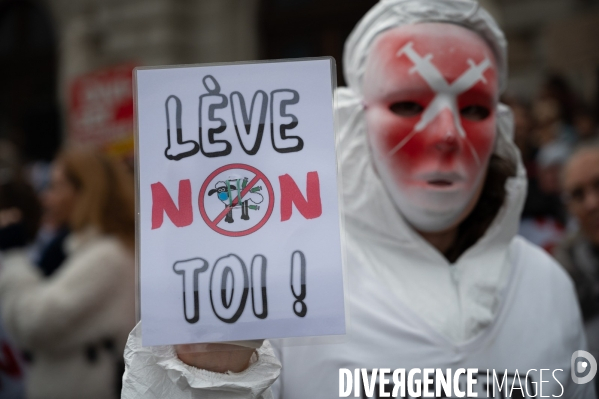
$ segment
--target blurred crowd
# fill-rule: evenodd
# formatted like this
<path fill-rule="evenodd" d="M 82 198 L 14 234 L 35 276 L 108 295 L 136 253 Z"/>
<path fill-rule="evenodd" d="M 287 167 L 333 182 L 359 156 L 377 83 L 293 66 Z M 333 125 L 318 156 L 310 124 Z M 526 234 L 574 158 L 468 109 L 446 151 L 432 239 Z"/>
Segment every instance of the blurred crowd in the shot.
<path fill-rule="evenodd" d="M 133 170 L 130 163 L 90 148 L 66 148 L 48 165 L 22 165 L 13 143 L 2 141 L 0 148 L 0 333 L 0 397 L 23 398 L 26 385 L 28 398 L 101 398 L 118 397 L 123 366 L 122 355 L 127 336 L 135 322 L 135 276 L 134 253 L 135 222 Z M 561 76 L 549 76 L 531 103 L 508 97 L 503 100 L 513 108 L 515 120 L 515 140 L 521 152 L 529 178 L 528 195 L 521 218 L 520 234 L 542 247 L 560 262 L 571 276 L 576 286 L 591 348 L 596 353 L 599 349 L 599 134 L 595 104 L 585 104 Z"/>
<path fill-rule="evenodd" d="M 548 76 L 531 103 L 512 98 L 503 99 L 513 109 L 515 124 L 515 141 L 521 152 L 528 176 L 528 193 L 522 215 L 519 233 L 554 256 L 573 278 L 577 291 L 591 349 L 595 354 L 599 354 L 599 135 L 597 116 L 597 104 L 586 103 L 570 87 L 566 79 L 558 75 Z"/>
<path fill-rule="evenodd" d="M 564 167 L 572 153 L 582 146 L 592 146 L 598 134 L 595 116 L 590 107 L 582 102 L 570 89 L 565 79 L 557 75 L 548 78 L 531 104 L 509 98 L 505 100 L 513 109 L 515 124 L 515 141 L 521 152 L 527 171 L 529 183 L 528 195 L 523 212 L 520 234 L 552 253 L 567 233 L 577 230 L 577 222 L 567 210 L 568 205 L 564 198 L 562 175 Z"/>

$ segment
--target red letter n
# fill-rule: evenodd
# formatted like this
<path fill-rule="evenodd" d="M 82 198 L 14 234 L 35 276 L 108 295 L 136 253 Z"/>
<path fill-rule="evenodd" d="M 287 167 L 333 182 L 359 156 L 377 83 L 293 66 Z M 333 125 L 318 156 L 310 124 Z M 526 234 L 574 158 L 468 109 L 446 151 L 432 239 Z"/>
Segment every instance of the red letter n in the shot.
<path fill-rule="evenodd" d="M 178 227 L 184 227 L 190 225 L 193 219 L 191 188 L 190 180 L 182 180 L 179 182 L 178 201 L 178 209 L 168 192 L 162 183 L 157 183 L 151 184 L 152 198 L 152 229 L 156 229 L 162 226 L 163 218 L 165 212 L 174 225 Z"/>
<path fill-rule="evenodd" d="M 281 192 L 281 221 L 285 221 L 290 219 L 292 214 L 292 204 L 294 204 L 299 212 L 307 219 L 311 219 L 318 218 L 322 213 L 322 207 L 320 195 L 320 190 L 318 173 L 314 171 L 307 174 L 307 182 L 306 187 L 307 201 L 303 196 L 297 185 L 290 175 L 286 174 L 279 177 Z"/>

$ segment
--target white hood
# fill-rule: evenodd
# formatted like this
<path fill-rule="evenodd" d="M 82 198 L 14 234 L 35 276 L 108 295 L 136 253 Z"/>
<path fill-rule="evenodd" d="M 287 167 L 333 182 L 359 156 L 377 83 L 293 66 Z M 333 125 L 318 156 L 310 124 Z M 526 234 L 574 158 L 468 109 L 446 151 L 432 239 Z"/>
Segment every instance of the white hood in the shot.
<path fill-rule="evenodd" d="M 477 32 L 487 41 L 496 54 L 500 71 L 500 87 L 504 89 L 506 78 L 506 42 L 503 34 L 490 15 L 473 1 L 463 0 L 383 0 L 369 11 L 358 24 L 346 42 L 344 57 L 344 72 L 349 88 L 338 88 L 336 105 L 340 144 L 339 157 L 343 182 L 344 212 L 350 253 L 374 269 L 394 295 L 439 331 L 455 342 L 462 342 L 474 336 L 492 320 L 498 304 L 501 290 L 511 269 L 508 254 L 508 246 L 517 232 L 520 215 L 526 193 L 526 176 L 519 152 L 513 142 L 513 123 L 511 111 L 503 103 L 497 106 L 497 137 L 493 152 L 517 163 L 517 175 L 506 182 L 507 197 L 501 210 L 483 237 L 452 265 L 438 251 L 420 237 L 405 221 L 395 206 L 374 169 L 368 144 L 361 92 L 361 84 L 368 52 L 375 38 L 384 31 L 398 26 L 422 22 L 444 22 L 458 24 Z M 361 245 L 350 245 L 356 241 Z"/>

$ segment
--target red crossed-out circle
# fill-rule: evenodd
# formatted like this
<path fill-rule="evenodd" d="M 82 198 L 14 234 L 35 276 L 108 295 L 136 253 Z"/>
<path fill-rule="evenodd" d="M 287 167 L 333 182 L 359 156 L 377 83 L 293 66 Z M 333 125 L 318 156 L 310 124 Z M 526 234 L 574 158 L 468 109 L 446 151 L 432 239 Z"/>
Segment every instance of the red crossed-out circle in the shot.
<path fill-rule="evenodd" d="M 215 231 L 223 235 L 231 237 L 239 237 L 251 234 L 258 230 L 267 222 L 271 215 L 274 207 L 274 192 L 271 183 L 261 171 L 251 166 L 243 164 L 228 164 L 217 169 L 208 176 L 202 185 L 198 199 L 199 210 L 203 219 L 208 226 Z M 228 206 L 212 221 L 208 216 L 204 207 L 204 199 L 206 191 L 210 183 L 221 173 L 231 169 L 241 169 L 249 171 L 256 175 L 241 192 L 241 199 L 260 179 L 265 183 L 269 198 L 269 203 L 265 214 L 261 221 L 252 227 L 242 231 L 229 231 L 217 226 L 220 221 L 225 217 L 230 208 Z M 237 204 L 237 197 L 233 202 Z"/>

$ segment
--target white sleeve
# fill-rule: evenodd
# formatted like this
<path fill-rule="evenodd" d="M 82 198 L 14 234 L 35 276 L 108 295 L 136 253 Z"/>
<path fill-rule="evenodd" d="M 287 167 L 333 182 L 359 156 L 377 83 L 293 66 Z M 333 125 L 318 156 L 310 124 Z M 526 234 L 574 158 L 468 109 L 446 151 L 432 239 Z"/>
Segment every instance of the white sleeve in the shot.
<path fill-rule="evenodd" d="M 273 399 L 270 387 L 279 376 L 281 365 L 274 353 L 270 344 L 267 340 L 258 350 L 258 360 L 242 373 L 216 373 L 203 370 L 187 365 L 178 359 L 173 346 L 142 347 L 141 340 L 141 322 L 133 330 L 129 336 L 125 350 L 125 359 L 126 369 L 123 378 L 123 386 L 121 399 L 193 399 L 197 398 L 216 399 L 245 399 L 249 398 L 264 399 Z"/>

